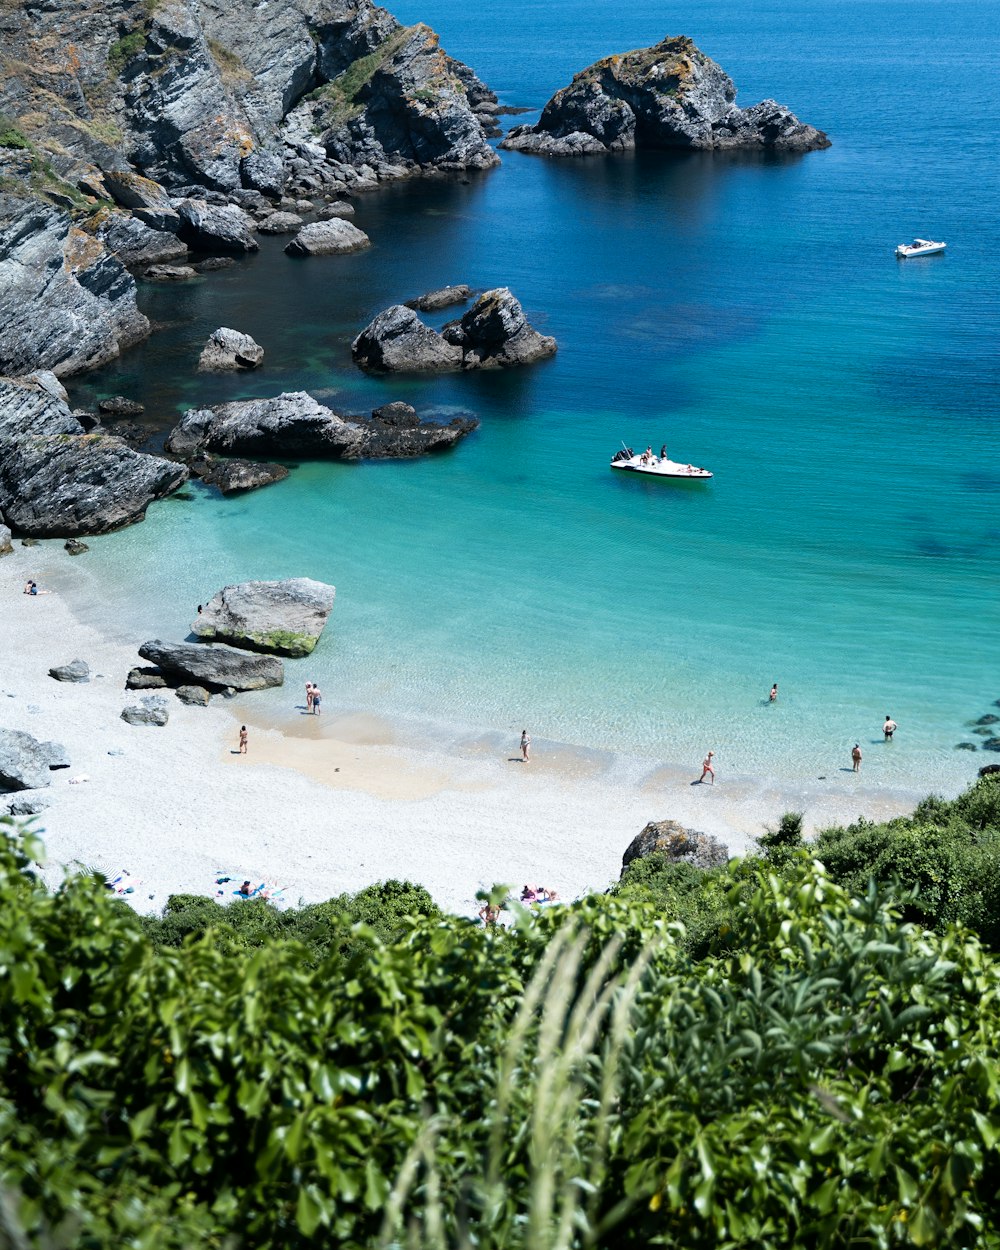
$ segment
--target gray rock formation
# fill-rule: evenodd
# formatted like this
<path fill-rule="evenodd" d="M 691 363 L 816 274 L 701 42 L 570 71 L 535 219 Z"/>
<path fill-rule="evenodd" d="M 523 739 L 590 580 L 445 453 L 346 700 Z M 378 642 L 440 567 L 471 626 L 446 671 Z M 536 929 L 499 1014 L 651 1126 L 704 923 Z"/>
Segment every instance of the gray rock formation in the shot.
<path fill-rule="evenodd" d="M 319 210 L 319 219 L 324 220 L 340 217 L 349 218 L 355 216 L 355 209 L 353 205 L 347 201 L 343 200 L 338 200 L 328 203 Z"/>
<path fill-rule="evenodd" d="M 459 321 L 449 323 L 440 334 L 427 327 L 410 307 L 396 305 L 379 314 L 352 343 L 352 355 L 359 366 L 370 371 L 419 372 L 508 367 L 530 363 L 553 355 L 557 349 L 556 339 L 538 334 L 528 323 L 520 303 L 507 288 L 497 288 L 483 293 Z"/>
<path fill-rule="evenodd" d="M 477 421 L 459 418 L 446 425 L 416 421 L 414 425 L 378 416 L 379 410 L 370 418 L 340 416 L 302 391 L 265 399 L 238 401 L 206 409 L 188 411 L 167 438 L 166 450 L 186 458 L 210 452 L 231 456 L 266 456 L 353 459 L 409 456 L 452 446 L 478 425 Z"/>
<path fill-rule="evenodd" d="M 363 444 L 344 453 L 343 459 L 380 458 L 409 458 L 451 447 L 461 438 L 478 427 L 479 421 L 471 417 L 454 417 L 447 425 L 421 421 L 411 405 L 397 401 L 376 408 L 366 422 L 367 438 Z"/>
<path fill-rule="evenodd" d="M 164 697 L 154 695 L 142 697 L 137 704 L 126 705 L 121 714 L 121 719 L 132 725 L 139 726 L 162 727 L 167 724 L 169 717 L 169 709 L 167 701 Z"/>
<path fill-rule="evenodd" d="M 0 194 L 0 373 L 16 375 L 43 368 L 64 376 L 104 363 L 118 356 L 120 351 L 149 334 L 149 322 L 137 309 L 135 281 L 126 268 L 98 239 L 73 225 L 68 215 L 51 205 L 19 196 Z"/>
<path fill-rule="evenodd" d="M 315 256 L 351 253 L 370 246 L 370 238 L 350 222 L 339 217 L 306 224 L 285 247 L 285 252 L 291 256 Z"/>
<path fill-rule="evenodd" d="M 11 530 L 4 524 L 0 524 L 0 557 L 13 553 L 12 537 Z"/>
<path fill-rule="evenodd" d="M 159 264 L 150 266 L 143 271 L 142 276 L 146 281 L 165 282 L 175 282 L 189 280 L 195 278 L 198 272 L 194 267 L 187 265 L 174 265 Z"/>
<path fill-rule="evenodd" d="M 649 822 L 630 844 L 623 855 L 622 874 L 633 860 L 656 853 L 662 854 L 672 862 L 684 862 L 705 870 L 727 864 L 729 857 L 728 848 L 713 836 L 692 831 L 671 820 Z"/>
<path fill-rule="evenodd" d="M 205 687 L 194 685 L 180 685 L 175 692 L 178 701 L 190 706 L 208 706 L 212 695 Z"/>
<path fill-rule="evenodd" d="M 232 494 L 260 488 L 283 480 L 289 476 L 288 467 L 272 462 L 259 462 L 240 459 L 194 462 L 191 470 L 207 484 L 214 486 L 224 495 Z"/>
<path fill-rule="evenodd" d="M 227 586 L 213 597 L 191 625 L 191 632 L 208 641 L 220 641 L 253 650 L 297 658 L 310 654 L 318 642 L 334 605 L 335 587 L 307 578 L 294 578 L 277 581 L 253 581 Z"/>
<path fill-rule="evenodd" d="M 605 58 L 585 69 L 547 103 L 537 124 L 513 128 L 499 146 L 508 149 L 550 156 L 572 156 L 637 148 L 671 148 L 704 149 L 762 148 L 799 153 L 830 146 L 826 134 L 802 123 L 786 108 L 769 99 L 745 111 L 735 106 L 736 89 L 731 79 L 687 37 L 667 37 L 655 46 Z"/>
<path fill-rule="evenodd" d="M 177 260 L 187 256 L 187 248 L 174 233 L 152 227 L 130 213 L 108 211 L 96 229 L 96 236 L 104 245 L 122 264 L 132 267 L 147 266 Z"/>
<path fill-rule="evenodd" d="M 19 797 L 8 800 L 5 805 L 7 814 L 14 816 L 29 816 L 38 814 L 49 807 L 51 800 L 47 797 L 23 794 Z"/>
<path fill-rule="evenodd" d="M 0 728 L 0 791 L 14 791 L 40 789 L 49 786 L 51 781 L 51 771 L 69 767 L 70 763 L 65 749 L 61 744 L 50 741 L 39 741 L 29 734 L 14 730 Z"/>
<path fill-rule="evenodd" d="M 467 302 L 472 293 L 470 286 L 463 284 L 459 284 L 437 289 L 405 302 L 405 307 L 426 312 L 436 311 L 449 306 Z"/>
<path fill-rule="evenodd" d="M 161 670 L 155 667 L 133 667 L 126 678 L 126 689 L 132 690 L 141 689 L 161 689 L 167 687 L 168 683 Z"/>
<path fill-rule="evenodd" d="M 221 327 L 212 333 L 207 341 L 199 359 L 198 367 L 199 371 L 239 371 L 257 368 L 263 362 L 264 350 L 251 336 L 232 329 Z"/>
<path fill-rule="evenodd" d="M 65 665 L 49 668 L 49 675 L 56 680 L 61 682 L 80 683 L 90 682 L 90 669 L 88 664 L 81 659 L 77 659 Z"/>
<path fill-rule="evenodd" d="M 119 417 L 129 417 L 142 415 L 145 410 L 142 404 L 123 396 L 112 396 L 98 402 L 98 411 L 102 414 Z"/>
<path fill-rule="evenodd" d="M 222 644 L 210 645 L 165 642 L 161 640 L 151 640 L 139 647 L 139 655 L 184 684 L 201 685 L 213 690 L 231 688 L 237 690 L 256 690 L 283 684 L 283 666 L 281 660 L 273 656 L 247 653 Z"/>
<path fill-rule="evenodd" d="M 460 347 L 463 355 L 462 364 L 463 369 L 511 367 L 526 364 L 552 356 L 557 350 L 556 339 L 540 334 L 529 325 L 519 302 L 507 288 L 498 288 L 483 293 L 460 320 L 445 327 L 443 336 L 447 342 Z"/>
<path fill-rule="evenodd" d="M 236 205 L 215 205 L 201 199 L 188 198 L 179 201 L 177 206 L 181 222 L 179 232 L 181 239 L 195 250 L 216 253 L 220 252 L 241 254 L 258 250 L 258 244 L 254 234 L 254 223 L 251 217 Z"/>
<path fill-rule="evenodd" d="M 263 218 L 258 223 L 258 229 L 260 233 L 269 234 L 291 234 L 299 230 L 303 224 L 303 219 L 293 212 L 274 212 Z"/>
<path fill-rule="evenodd" d="M 176 234 L 180 227 L 180 219 L 165 189 L 155 181 L 128 170 L 105 168 L 103 172 L 103 184 L 119 206 L 132 210 L 137 219 L 152 229 Z"/>
<path fill-rule="evenodd" d="M 403 305 L 395 305 L 381 312 L 352 342 L 352 355 L 358 366 L 371 371 L 411 372 L 439 372 L 458 371 L 462 366 L 462 351 L 450 344 L 439 334 L 423 323 L 413 310 Z"/>
<path fill-rule="evenodd" d="M 102 533 L 142 519 L 149 503 L 177 489 L 187 477 L 186 467 L 130 449 L 120 440 L 101 432 L 83 434 L 83 427 L 71 412 L 55 377 L 43 374 L 18 379 L 0 378 L 0 508 L 11 527 L 23 535 L 60 536 Z"/>
<path fill-rule="evenodd" d="M 89 551 L 89 546 L 84 542 L 76 538 L 68 538 L 64 544 L 64 548 L 70 556 L 79 556 Z"/>

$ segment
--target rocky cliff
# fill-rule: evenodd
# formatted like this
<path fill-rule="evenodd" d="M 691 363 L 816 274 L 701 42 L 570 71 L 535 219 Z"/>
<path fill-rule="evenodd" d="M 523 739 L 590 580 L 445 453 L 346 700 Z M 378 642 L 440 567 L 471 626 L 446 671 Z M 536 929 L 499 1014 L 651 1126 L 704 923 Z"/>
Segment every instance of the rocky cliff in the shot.
<path fill-rule="evenodd" d="M 669 37 L 654 46 L 604 58 L 580 73 L 547 103 L 537 125 L 514 127 L 500 147 L 548 156 L 565 156 L 643 148 L 729 149 L 762 148 L 792 152 L 803 152 L 831 146 L 826 134 L 799 121 L 787 108 L 768 99 L 744 111 L 735 104 L 736 88 L 729 76 L 686 37 Z"/>
<path fill-rule="evenodd" d="M 485 168 L 497 162 L 485 134 L 492 122 L 495 97 L 468 68 L 446 55 L 427 26 L 404 27 L 370 0 L 289 0 L 283 3 L 257 3 L 253 0 L 48 0 L 43 4 L 6 2 L 0 8 L 3 51 L 0 55 L 0 143 L 33 154 L 35 182 L 60 190 L 70 208 L 79 196 L 105 197 L 135 209 L 128 187 L 109 176 L 138 172 L 175 194 L 193 186 L 229 193 L 249 188 L 277 197 L 286 185 L 307 191 L 438 168 Z"/>

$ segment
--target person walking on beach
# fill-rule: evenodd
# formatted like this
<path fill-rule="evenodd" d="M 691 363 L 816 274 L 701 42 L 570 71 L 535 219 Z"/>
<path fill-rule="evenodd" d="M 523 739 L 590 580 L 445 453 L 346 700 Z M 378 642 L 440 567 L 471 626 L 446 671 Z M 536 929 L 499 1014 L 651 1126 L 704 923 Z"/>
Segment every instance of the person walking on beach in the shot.
<path fill-rule="evenodd" d="M 248 738 L 248 731 L 246 725 L 242 725 L 239 732 L 239 754 L 247 754 Z"/>
<path fill-rule="evenodd" d="M 314 684 L 312 688 L 312 711 L 314 715 L 319 715 L 321 710 L 321 692 L 318 685 Z"/>
<path fill-rule="evenodd" d="M 704 782 L 706 775 L 711 775 L 713 786 L 715 778 L 713 763 L 714 751 L 709 750 L 703 762 L 702 769 L 702 774 L 699 780 L 702 784 Z"/>
<path fill-rule="evenodd" d="M 529 762 L 530 756 L 530 749 L 531 739 L 526 729 L 523 728 L 520 741 L 520 746 L 523 762 Z"/>
<path fill-rule="evenodd" d="M 313 683 L 307 682 L 305 686 L 306 698 L 306 703 L 307 713 L 312 713 L 313 709 L 314 691 Z"/>
<path fill-rule="evenodd" d="M 862 754 L 859 743 L 855 743 L 851 754 L 854 773 L 859 773 L 862 760 Z"/>
<path fill-rule="evenodd" d="M 891 741 L 897 726 L 890 714 L 887 713 L 883 727 L 884 741 Z"/>
<path fill-rule="evenodd" d="M 778 684 L 774 683 L 770 691 L 769 698 L 769 702 L 773 703 L 777 700 L 778 694 Z"/>

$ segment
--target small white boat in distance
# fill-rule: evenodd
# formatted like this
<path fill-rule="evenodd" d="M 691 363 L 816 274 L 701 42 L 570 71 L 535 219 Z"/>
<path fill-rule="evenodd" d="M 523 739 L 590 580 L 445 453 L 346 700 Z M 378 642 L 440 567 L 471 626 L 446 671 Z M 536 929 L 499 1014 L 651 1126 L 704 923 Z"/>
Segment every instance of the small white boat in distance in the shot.
<path fill-rule="evenodd" d="M 934 254 L 944 252 L 946 248 L 946 243 L 919 239 L 914 239 L 911 244 L 899 244 L 896 249 L 896 256 L 900 258 L 907 258 Z"/>
<path fill-rule="evenodd" d="M 610 463 L 610 468 L 664 478 L 691 480 L 706 480 L 713 478 L 713 473 L 705 468 L 653 456 L 647 458 L 645 454 L 633 455 L 630 449 L 623 449 L 615 454 Z"/>

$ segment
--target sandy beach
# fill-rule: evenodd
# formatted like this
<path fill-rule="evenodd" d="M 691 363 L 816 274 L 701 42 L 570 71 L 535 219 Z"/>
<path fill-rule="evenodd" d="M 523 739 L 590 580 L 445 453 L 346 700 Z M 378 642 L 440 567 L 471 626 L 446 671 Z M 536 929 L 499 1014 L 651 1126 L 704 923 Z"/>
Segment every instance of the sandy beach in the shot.
<path fill-rule="evenodd" d="M 129 899 L 139 910 L 160 910 L 172 892 L 216 895 L 218 875 L 273 884 L 284 903 L 313 902 L 393 877 L 423 883 L 442 907 L 472 915 L 477 891 L 495 883 L 542 883 L 568 899 L 617 879 L 624 850 L 649 819 L 671 819 L 721 838 L 737 855 L 786 810 L 803 810 L 808 830 L 864 815 L 875 820 L 908 811 L 924 792 L 878 790 L 839 768 L 808 786 L 791 787 L 769 778 L 730 777 L 721 763 L 716 786 L 696 784 L 699 761 L 659 765 L 535 739 L 530 764 L 518 761 L 517 740 L 495 732 L 414 749 L 395 731 L 389 707 L 383 719 L 338 706 L 335 692 L 327 690 L 322 717 L 304 715 L 304 662 L 286 662 L 287 716 L 277 723 L 265 721 L 251 694 L 230 700 L 215 697 L 208 708 L 184 706 L 167 690 L 171 718 L 163 728 L 130 726 L 120 712 L 144 692 L 125 692 L 125 676 L 139 661 L 134 644 L 108 637 L 80 619 L 80 582 L 60 541 L 54 540 L 0 558 L 0 726 L 64 743 L 73 767 L 52 773 L 48 808 L 38 816 L 53 866 L 77 862 L 130 873 L 135 888 Z M 78 658 L 90 664 L 91 681 L 74 685 L 53 680 L 47 670 Z M 236 753 L 241 722 L 249 727 L 249 753 Z M 21 593 L 29 575 L 48 593 L 33 597 Z"/>

